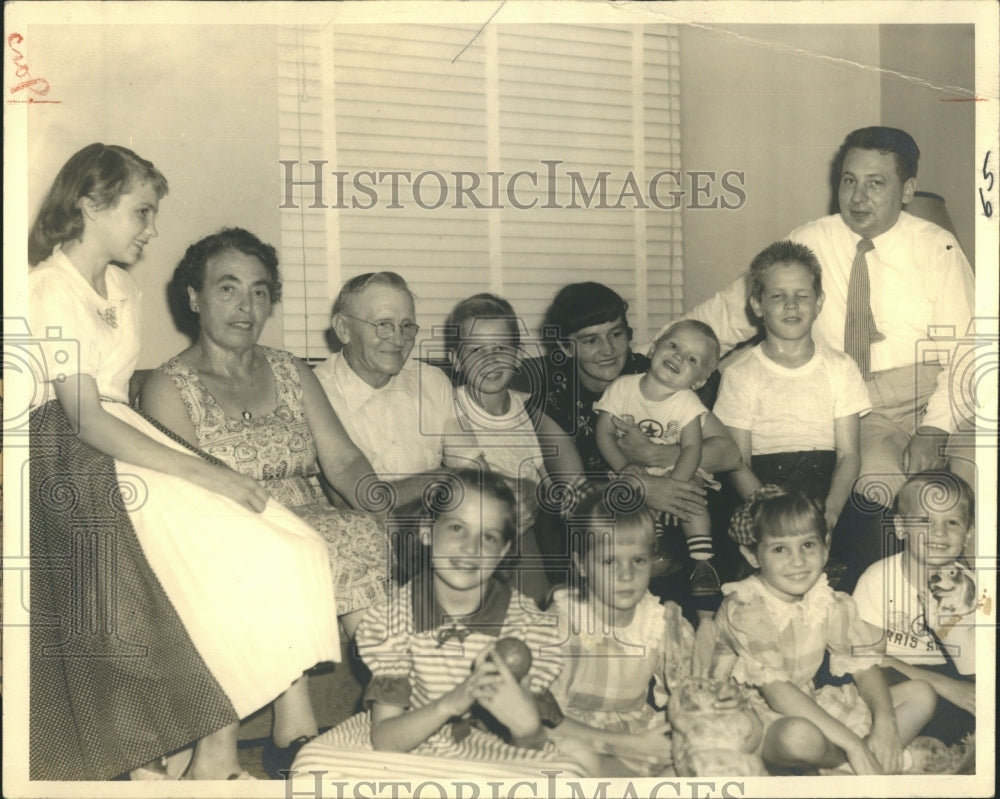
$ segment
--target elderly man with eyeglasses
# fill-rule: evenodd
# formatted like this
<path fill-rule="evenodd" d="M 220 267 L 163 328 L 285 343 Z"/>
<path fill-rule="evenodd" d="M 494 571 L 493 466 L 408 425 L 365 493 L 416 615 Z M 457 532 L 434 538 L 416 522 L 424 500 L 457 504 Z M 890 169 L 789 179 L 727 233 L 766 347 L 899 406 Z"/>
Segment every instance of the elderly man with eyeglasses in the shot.
<path fill-rule="evenodd" d="M 404 279 L 394 272 L 377 272 L 354 277 L 344 284 L 332 308 L 332 329 L 344 347 L 314 370 L 351 439 L 365 453 L 380 478 L 388 480 L 435 471 L 441 468 L 445 430 L 456 428 L 451 385 L 445 373 L 436 367 L 409 359 L 419 327 L 415 321 L 414 298 Z"/>

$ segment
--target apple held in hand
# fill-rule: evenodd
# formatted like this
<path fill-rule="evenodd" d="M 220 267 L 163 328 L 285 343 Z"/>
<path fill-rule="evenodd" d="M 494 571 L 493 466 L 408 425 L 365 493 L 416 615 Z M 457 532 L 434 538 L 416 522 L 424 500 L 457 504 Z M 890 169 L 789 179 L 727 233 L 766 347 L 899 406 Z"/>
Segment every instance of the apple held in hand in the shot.
<path fill-rule="evenodd" d="M 512 637 L 505 637 L 498 640 L 495 648 L 495 652 L 510 670 L 519 683 L 529 671 L 532 663 L 532 654 L 527 645 L 519 639 Z"/>

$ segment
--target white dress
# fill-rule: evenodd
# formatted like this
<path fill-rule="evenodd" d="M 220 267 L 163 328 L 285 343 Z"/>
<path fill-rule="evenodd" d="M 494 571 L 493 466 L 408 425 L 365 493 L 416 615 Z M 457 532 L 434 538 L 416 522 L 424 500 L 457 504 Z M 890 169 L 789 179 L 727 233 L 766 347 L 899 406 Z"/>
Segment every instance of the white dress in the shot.
<path fill-rule="evenodd" d="M 231 500 L 181 478 L 116 460 L 122 499 L 136 531 L 143 552 L 208 669 L 242 717 L 268 704 L 314 663 L 340 659 L 333 583 L 324 540 L 309 526 L 273 499 L 259 515 Z M 62 346 L 44 346 L 46 374 L 33 403 L 34 407 L 54 399 L 51 382 L 86 374 L 96 381 L 104 410 L 167 446 L 187 451 L 128 406 L 128 383 L 139 353 L 139 292 L 132 278 L 123 270 L 109 264 L 106 274 L 108 300 L 98 295 L 60 250 L 29 272 L 29 315 L 34 336 L 62 341 Z"/>

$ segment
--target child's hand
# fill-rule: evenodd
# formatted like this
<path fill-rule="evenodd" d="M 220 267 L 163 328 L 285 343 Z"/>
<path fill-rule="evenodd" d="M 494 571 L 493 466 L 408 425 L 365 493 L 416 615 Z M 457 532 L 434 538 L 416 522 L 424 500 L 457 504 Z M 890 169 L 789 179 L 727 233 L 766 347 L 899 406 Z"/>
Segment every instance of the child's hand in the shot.
<path fill-rule="evenodd" d="M 846 757 L 849 764 L 854 771 L 856 775 L 881 774 L 883 773 L 878 761 L 864 742 L 859 739 L 856 744 L 845 750 Z"/>
<path fill-rule="evenodd" d="M 957 706 L 965 710 L 969 713 L 975 716 L 977 710 L 976 703 L 976 692 L 975 683 L 962 680 L 953 680 L 949 689 L 947 699 Z"/>
<path fill-rule="evenodd" d="M 630 463 L 620 470 L 620 474 L 643 475 L 646 473 L 645 468 L 635 463 Z"/>
<path fill-rule="evenodd" d="M 457 717 L 463 715 L 476 701 L 482 703 L 485 698 L 495 692 L 498 680 L 496 674 L 483 667 L 482 663 L 477 657 L 470 676 L 438 700 L 450 716 Z"/>
<path fill-rule="evenodd" d="M 558 512 L 564 516 L 572 513 L 588 490 L 588 482 L 586 477 L 581 474 L 572 474 L 568 475 L 560 475 L 568 489 L 559 491 L 560 511 Z M 546 481 L 551 479 L 548 475 Z M 550 490 L 546 485 L 546 491 Z"/>
<path fill-rule="evenodd" d="M 871 731 L 865 741 L 866 747 L 875 757 L 885 773 L 890 774 L 898 774 L 902 769 L 902 756 L 903 748 L 899 738 L 898 731 L 895 724 L 890 722 L 881 723 L 877 719 L 873 724 Z"/>
<path fill-rule="evenodd" d="M 198 481 L 206 488 L 233 500 L 249 510 L 259 513 L 263 511 L 269 498 L 267 491 L 252 478 L 226 467 L 208 465 L 202 479 Z"/>
<path fill-rule="evenodd" d="M 669 734 L 672 727 L 667 723 L 662 723 L 642 732 L 628 735 L 625 742 L 615 747 L 617 755 L 631 759 L 638 759 L 647 762 L 657 770 L 661 770 L 673 762 L 672 743 Z"/>
<path fill-rule="evenodd" d="M 475 667 L 494 678 L 490 688 L 484 695 L 478 698 L 479 704 L 488 711 L 501 723 L 506 726 L 515 739 L 533 738 L 541 730 L 541 722 L 535 701 L 525 686 L 529 678 L 527 674 L 522 681 L 523 685 L 518 683 L 511 671 L 491 646 L 477 656 Z"/>

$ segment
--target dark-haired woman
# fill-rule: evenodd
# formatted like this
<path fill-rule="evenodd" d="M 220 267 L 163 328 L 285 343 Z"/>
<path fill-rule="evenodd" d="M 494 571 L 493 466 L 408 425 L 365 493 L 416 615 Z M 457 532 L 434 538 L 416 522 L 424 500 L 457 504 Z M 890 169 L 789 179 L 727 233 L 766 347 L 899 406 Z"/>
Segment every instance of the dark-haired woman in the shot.
<path fill-rule="evenodd" d="M 522 367 L 522 379 L 534 377 L 530 390 L 549 416 L 572 436 L 588 473 L 605 476 L 609 469 L 596 444 L 595 433 L 597 415 L 592 406 L 618 376 L 645 372 L 649 366 L 648 357 L 631 350 L 632 331 L 626 319 L 628 303 L 609 287 L 595 282 L 567 284 L 555 296 L 545 315 L 543 329 L 556 331 L 555 345 L 543 360 Z M 706 505 L 705 491 L 692 484 L 646 475 L 643 479 L 648 503 L 655 508 L 685 520 L 702 512 Z M 739 465 L 739 452 L 725 428 L 710 412 L 704 420 L 702 467 L 713 472 L 729 471 Z M 634 425 L 615 422 L 624 435 L 619 444 L 632 462 L 650 466 L 671 467 L 679 454 L 679 446 L 656 446 Z"/>
<path fill-rule="evenodd" d="M 386 534 L 374 517 L 359 511 L 341 511 L 328 504 L 314 478 L 320 471 L 332 487 L 351 504 L 357 505 L 359 494 L 373 470 L 367 458 L 351 441 L 309 366 L 287 352 L 257 344 L 274 305 L 280 298 L 281 283 L 276 250 L 245 229 L 229 228 L 204 238 L 189 247 L 174 273 L 172 292 L 197 325 L 196 342 L 152 373 L 142 387 L 141 409 L 186 441 L 257 482 L 273 500 L 280 501 L 319 532 L 327 543 L 329 562 L 334 575 L 338 614 L 346 632 L 352 635 L 365 609 L 385 597 L 388 551 Z M 265 765 L 273 777 L 289 766 L 297 748 L 317 733 L 303 679 L 294 686 L 295 700 L 289 695 L 276 704 L 272 740 L 265 749 Z"/>

